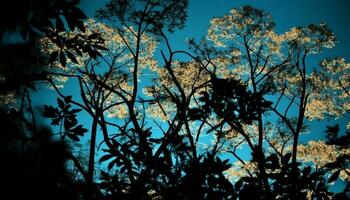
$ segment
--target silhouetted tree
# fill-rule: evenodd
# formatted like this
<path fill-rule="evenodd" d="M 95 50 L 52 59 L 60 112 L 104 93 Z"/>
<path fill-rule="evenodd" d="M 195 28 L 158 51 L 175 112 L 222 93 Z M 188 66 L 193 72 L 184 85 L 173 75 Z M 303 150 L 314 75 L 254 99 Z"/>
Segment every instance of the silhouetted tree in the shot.
<path fill-rule="evenodd" d="M 79 185 L 82 184 L 74 180 L 74 177 L 67 168 L 67 162 L 70 158 L 71 153 L 67 144 L 63 141 L 58 141 L 52 140 L 52 133 L 48 128 L 42 127 L 36 127 L 36 131 L 28 130 L 24 123 L 21 114 L 13 110 L 9 113 L 1 112 L 2 132 L 0 145 L 1 151 L 2 164 L 0 168 L 1 178 L 1 194 L 3 199 L 21 199 L 25 198 L 36 199 L 79 199 Z"/>
<path fill-rule="evenodd" d="M 76 179 L 73 171 L 68 169 L 68 161 L 73 162 L 76 167 L 82 169 L 78 160 L 73 156 L 70 146 L 64 141 L 55 139 L 50 129 L 40 125 L 37 121 L 37 112 L 33 107 L 30 96 L 31 92 L 37 88 L 38 81 L 47 80 L 47 68 L 58 58 L 61 63 L 66 63 L 66 56 L 73 61 L 77 60 L 70 51 L 74 50 L 77 54 L 81 51 L 88 52 L 93 55 L 99 54 L 95 46 L 99 44 L 102 49 L 103 42 L 98 35 L 83 38 L 78 35 L 73 38 L 64 38 L 59 35 L 68 29 L 63 24 L 67 23 L 71 30 L 78 29 L 84 31 L 83 21 L 87 17 L 77 6 L 80 0 L 44 1 L 7 1 L 1 8 L 0 47 L 0 71 L 1 119 L 2 129 L 0 149 L 2 158 L 1 175 L 2 183 L 1 194 L 3 199 L 20 199 L 24 198 L 35 199 L 80 199 L 86 188 L 86 184 Z M 38 40 L 48 38 L 60 47 L 60 51 L 52 55 L 46 55 L 42 53 Z M 75 127 L 68 122 L 75 123 L 69 120 L 76 118 L 67 116 L 64 112 L 65 116 L 65 127 L 71 128 L 72 133 L 83 134 L 86 130 L 79 126 Z M 8 42 L 7 39 L 12 37 L 16 40 Z M 72 116 L 76 111 L 69 110 Z M 96 38 L 100 41 L 91 40 Z M 75 137 L 71 133 L 70 137 Z"/>
<path fill-rule="evenodd" d="M 332 58 L 322 61 L 319 68 L 313 71 L 308 68 L 306 60 L 310 54 L 319 54 L 323 48 L 332 48 L 335 44 L 335 36 L 325 24 L 297 27 L 281 34 L 275 33 L 275 24 L 271 16 L 262 10 L 247 6 L 231 10 L 229 14 L 213 19 L 208 31 L 208 36 L 200 41 L 189 39 L 189 50 L 174 50 L 168 35 L 185 25 L 188 0 L 161 1 L 157 0 L 112 0 L 96 13 L 101 22 L 91 19 L 83 21 L 86 17 L 76 7 L 78 1 L 65 1 L 68 7 L 54 1 L 47 5 L 54 10 L 47 15 L 40 12 L 39 17 L 46 19 L 41 24 L 44 28 L 33 43 L 38 51 L 33 51 L 20 62 L 10 59 L 3 65 L 15 67 L 0 69 L 5 78 L 4 85 L 9 91 L 26 86 L 34 87 L 39 79 L 50 87 L 58 94 L 57 105 L 45 105 L 42 110 L 42 115 L 51 120 L 54 133 L 37 126 L 30 99 L 30 91 L 26 89 L 20 106 L 2 114 L 8 130 L 1 145 L 8 160 L 15 158 L 15 163 L 2 171 L 31 183 L 37 183 L 34 188 L 20 188 L 35 197 L 46 198 L 44 191 L 34 189 L 43 187 L 56 198 L 81 199 L 344 199 L 349 198 L 349 183 L 337 194 L 329 189 L 329 184 L 339 179 L 349 180 L 349 133 L 338 135 L 339 127 L 331 125 L 326 131 L 328 141 L 310 141 L 306 144 L 299 144 L 300 134 L 307 131 L 306 121 L 346 116 L 349 111 L 349 86 L 348 77 L 350 66 L 343 58 Z M 85 136 L 89 137 L 87 159 L 82 159 L 70 149 L 81 150 L 74 146 Z M 60 88 L 70 79 L 77 87 L 75 94 L 65 94 Z M 23 65 L 42 66 L 35 75 L 20 70 Z M 12 72 L 18 73 L 25 81 L 11 83 Z M 78 112 L 84 112 L 90 121 L 84 124 L 79 121 Z M 19 46 L 7 46 L 5 50 L 10 57 L 11 51 L 22 50 Z M 250 158 L 243 157 L 239 151 L 240 146 L 252 154 Z M 155 56 L 159 42 L 165 43 L 159 50 L 159 57 Z M 63 16 L 71 29 L 66 29 L 62 22 Z M 70 171 L 66 169 L 67 160 L 72 163 Z M 30 173 L 34 168 L 43 169 L 37 173 Z M 51 139 L 49 135 L 59 135 L 58 139 Z M 6 181 L 12 183 L 11 175 Z M 24 149 L 17 148 L 24 143 Z M 77 177 L 71 174 L 77 170 Z M 13 189 L 10 183 L 8 192 Z M 24 171 L 24 175 L 15 172 Z"/>

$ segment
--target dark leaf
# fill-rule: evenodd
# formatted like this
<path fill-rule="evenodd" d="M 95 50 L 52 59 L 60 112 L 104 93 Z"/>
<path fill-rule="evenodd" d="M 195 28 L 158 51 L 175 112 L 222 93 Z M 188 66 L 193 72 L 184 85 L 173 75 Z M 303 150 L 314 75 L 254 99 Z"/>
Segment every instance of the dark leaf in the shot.
<path fill-rule="evenodd" d="M 114 166 L 116 163 L 116 159 L 112 161 L 108 164 L 108 167 L 107 165 L 108 170 L 111 170 Z"/>
<path fill-rule="evenodd" d="M 159 138 L 150 138 L 149 140 L 150 142 L 158 144 L 162 142 L 163 139 L 161 138 L 157 139 Z"/>
<path fill-rule="evenodd" d="M 85 32 L 85 28 L 86 29 L 84 24 L 83 21 L 80 20 L 76 20 L 75 23 L 76 27 L 80 28 L 78 29 L 80 30 L 84 32 Z"/>
<path fill-rule="evenodd" d="M 71 118 L 71 119 L 67 117 L 64 119 L 64 126 L 65 130 L 69 130 L 71 131 L 70 129 L 74 127 L 77 123 L 77 120 L 75 118 Z"/>
<path fill-rule="evenodd" d="M 67 136 L 71 139 L 75 141 L 79 141 L 79 139 L 77 135 L 73 134 L 67 134 Z"/>
<path fill-rule="evenodd" d="M 282 157 L 281 162 L 283 164 L 287 164 L 289 161 L 291 157 L 291 153 L 288 153 L 286 154 Z"/>
<path fill-rule="evenodd" d="M 330 177 L 329 176 L 328 183 L 334 182 L 337 178 L 338 179 L 340 172 L 340 170 L 335 171 Z"/>
<path fill-rule="evenodd" d="M 63 109 L 65 107 L 65 103 L 59 98 L 57 98 L 57 101 L 59 108 Z"/>
<path fill-rule="evenodd" d="M 58 109 L 54 108 L 53 106 L 49 106 L 45 105 L 44 107 L 43 114 L 44 117 L 53 118 L 57 117 L 59 115 L 58 113 Z"/>
<path fill-rule="evenodd" d="M 63 119 L 60 117 L 56 117 L 58 118 L 52 119 L 51 125 L 59 125 L 61 120 Z"/>
<path fill-rule="evenodd" d="M 192 108 L 194 109 L 189 109 L 188 114 L 191 120 L 195 120 L 203 118 L 203 114 L 199 108 Z"/>
<path fill-rule="evenodd" d="M 240 180 L 236 182 L 235 184 L 235 188 L 238 192 L 239 191 L 243 184 L 243 182 L 244 181 Z"/>
<path fill-rule="evenodd" d="M 72 98 L 72 96 L 68 96 L 64 97 L 65 104 L 66 103 L 70 103 Z"/>
<path fill-rule="evenodd" d="M 82 127 L 82 125 L 79 125 L 74 128 L 70 130 L 72 132 L 77 135 L 81 136 L 85 135 L 83 134 L 86 133 L 88 130 Z"/>
<path fill-rule="evenodd" d="M 66 58 L 62 50 L 60 53 L 60 62 L 62 66 L 62 67 L 66 67 Z"/>
<path fill-rule="evenodd" d="M 56 19 L 56 29 L 60 32 L 61 32 L 65 31 L 64 24 L 61 18 L 58 16 Z"/>
<path fill-rule="evenodd" d="M 127 169 L 127 165 L 125 165 L 121 167 L 120 171 L 121 173 L 125 173 L 125 172 Z"/>
<path fill-rule="evenodd" d="M 101 176 L 100 176 L 102 180 L 104 180 L 108 181 L 109 179 L 109 174 L 106 172 L 102 170 L 101 171 Z"/>
<path fill-rule="evenodd" d="M 305 175 L 309 175 L 311 171 L 311 166 L 307 166 L 309 167 L 304 168 L 303 173 Z"/>
<path fill-rule="evenodd" d="M 72 17 L 79 19 L 86 19 L 87 17 L 84 13 L 84 12 L 80 10 L 80 9 L 76 7 L 72 7 L 71 10 L 73 16 Z"/>
<path fill-rule="evenodd" d="M 76 53 L 77 54 L 80 56 L 82 56 L 82 52 L 77 48 L 74 48 L 74 50 Z"/>
<path fill-rule="evenodd" d="M 333 169 L 341 167 L 341 163 L 337 160 L 337 161 L 329 163 L 327 163 L 324 167 L 328 168 Z"/>
<path fill-rule="evenodd" d="M 54 63 L 52 62 L 56 61 L 57 57 L 58 57 L 58 53 L 60 52 L 57 51 L 55 51 L 51 53 L 50 58 L 50 63 Z"/>
<path fill-rule="evenodd" d="M 75 55 L 68 50 L 65 50 L 66 55 L 67 55 L 70 60 L 77 64 L 79 64 L 78 60 L 76 59 Z"/>
<path fill-rule="evenodd" d="M 74 29 L 76 25 L 75 24 L 76 20 L 72 17 L 66 14 L 64 14 L 65 17 L 68 25 L 70 29 L 70 30 L 74 30 Z"/>
<path fill-rule="evenodd" d="M 107 51 L 109 49 L 105 47 L 106 46 L 98 45 L 94 45 L 94 46 L 96 49 L 105 50 Z"/>
<path fill-rule="evenodd" d="M 99 33 L 93 32 L 95 33 L 90 34 L 87 39 L 91 40 L 92 39 L 96 39 L 101 35 Z"/>
<path fill-rule="evenodd" d="M 113 157 L 115 157 L 111 154 L 107 154 L 103 156 L 99 159 L 99 162 L 101 162 L 111 159 Z"/>
<path fill-rule="evenodd" d="M 70 114 L 74 114 L 79 112 L 83 109 L 73 109 L 68 112 Z"/>

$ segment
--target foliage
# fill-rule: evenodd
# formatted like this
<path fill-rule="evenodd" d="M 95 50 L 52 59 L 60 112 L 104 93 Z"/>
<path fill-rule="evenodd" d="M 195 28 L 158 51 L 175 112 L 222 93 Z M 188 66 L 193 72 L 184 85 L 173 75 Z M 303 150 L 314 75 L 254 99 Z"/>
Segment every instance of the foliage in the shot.
<path fill-rule="evenodd" d="M 88 130 L 82 127 L 82 125 L 77 125 L 78 122 L 76 118 L 76 113 L 80 112 L 82 110 L 80 109 L 70 109 L 71 106 L 70 103 L 71 96 L 67 96 L 64 100 L 64 101 L 58 98 L 57 101 L 59 108 L 55 108 L 52 106 L 44 106 L 43 116 L 52 119 L 51 125 L 55 125 L 60 126 L 60 129 L 64 128 L 64 131 L 60 131 L 60 133 L 63 140 L 65 136 L 67 136 L 73 140 L 78 141 L 79 141 L 78 135 L 79 136 L 83 136 Z"/>
<path fill-rule="evenodd" d="M 343 199 L 349 198 L 349 131 L 339 135 L 339 126 L 329 126 L 326 132 L 327 141 L 311 141 L 300 145 L 299 136 L 308 132 L 308 123 L 319 123 L 315 120 L 348 117 L 349 109 L 349 65 L 342 57 L 322 60 L 319 68 L 311 69 L 305 59 L 312 54 L 320 54 L 324 48 L 332 48 L 337 40 L 331 30 L 324 24 L 295 27 L 284 33 L 277 34 L 272 17 L 265 11 L 248 6 L 232 9 L 230 13 L 212 20 L 206 37 L 199 41 L 189 39 L 189 50 L 174 50 L 167 35 L 185 26 L 187 1 L 136 0 L 132 1 L 112 0 L 96 13 L 101 22 L 90 19 L 83 21 L 85 17 L 75 6 L 78 1 L 69 1 L 70 8 L 56 6 L 57 12 L 42 16 L 45 34 L 32 44 L 41 52 L 36 55 L 44 58 L 44 64 L 39 64 L 30 57 L 24 61 L 32 66 L 44 66 L 30 76 L 24 72 L 20 77 L 31 77 L 24 82 L 12 83 L 10 66 L 22 69 L 22 62 L 6 62 L 0 72 L 5 80 L 3 84 L 18 88 L 25 88 L 23 98 L 13 95 L 21 106 L 14 108 L 22 124 L 13 127 L 26 127 L 25 131 L 17 130 L 8 134 L 38 135 L 35 112 L 32 107 L 27 82 L 34 88 L 40 79 L 58 95 L 57 106 L 46 105 L 41 109 L 43 117 L 50 118 L 54 136 L 58 126 L 58 143 L 65 146 L 56 149 L 66 156 L 60 159 L 60 167 L 69 160 L 73 162 L 72 171 L 77 171 L 79 175 L 74 177 L 61 168 L 57 169 L 68 181 L 63 184 L 81 184 L 82 190 L 74 190 L 75 198 L 88 199 Z M 338 178 L 347 183 L 341 192 L 336 193 L 330 189 L 330 184 L 339 184 Z M 74 94 L 66 94 L 62 87 L 71 83 L 76 87 Z M 79 113 L 84 113 L 84 117 L 89 118 L 88 129 L 83 128 Z M 86 157 L 82 158 L 67 150 L 67 145 Z M 89 136 L 87 150 L 78 146 Z M 65 16 L 70 29 L 65 28 L 60 15 Z M 244 148 L 251 156 L 243 156 L 239 148 Z M 76 17 L 71 26 L 69 13 Z M 6 114 L 4 118 L 10 122 L 15 121 Z M 57 143 L 40 138 L 38 143 L 45 142 Z M 158 43 L 164 43 L 164 48 L 158 48 Z M 35 147 L 37 143 L 33 142 L 29 146 Z M 160 57 L 155 56 L 159 49 Z M 41 150 L 34 148 L 39 155 Z M 13 46 L 14 50 L 21 48 Z"/>
<path fill-rule="evenodd" d="M 3 162 L 0 168 L 2 186 L 1 190 L 4 198 L 19 199 L 25 198 L 38 199 L 79 199 L 79 188 L 84 188 L 84 183 L 75 179 L 74 172 L 68 169 L 67 162 L 71 160 L 72 156 L 72 152 L 68 143 L 62 140 L 56 140 L 52 137 L 52 133 L 48 128 L 39 126 L 34 129 L 23 120 L 21 114 L 13 109 L 9 114 L 1 110 L 0 117 L 2 124 L 3 131 L 1 136 L 0 145 L 0 154 Z"/>

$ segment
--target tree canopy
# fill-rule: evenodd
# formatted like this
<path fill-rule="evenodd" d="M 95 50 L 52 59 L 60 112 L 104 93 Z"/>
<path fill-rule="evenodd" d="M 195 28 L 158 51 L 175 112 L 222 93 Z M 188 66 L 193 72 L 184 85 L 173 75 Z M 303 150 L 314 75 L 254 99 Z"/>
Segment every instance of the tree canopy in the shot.
<path fill-rule="evenodd" d="M 311 140 L 306 143 L 300 143 L 300 134 L 314 134 L 308 125 L 323 119 L 349 118 L 350 105 L 350 64 L 342 57 L 328 58 L 320 61 L 317 67 L 309 66 L 307 60 L 311 55 L 323 53 L 324 49 L 333 49 L 338 39 L 325 23 L 311 24 L 305 27 L 293 27 L 281 34 L 277 31 L 272 16 L 263 10 L 249 6 L 234 8 L 227 14 L 212 19 L 205 37 L 187 39 L 189 49 L 174 49 L 171 45 L 171 33 L 186 26 L 188 0 L 171 0 L 167 1 L 151 0 L 111 0 L 102 8 L 96 11 L 96 19 L 90 19 L 77 7 L 78 1 L 68 1 L 52 1 L 37 3 L 23 11 L 20 19 L 5 23 L 0 35 L 18 25 L 25 40 L 20 44 L 1 44 L 2 61 L 0 65 L 1 91 L 1 120 L 6 123 L 0 146 L 6 164 L 1 173 L 9 172 L 7 180 L 10 193 L 16 190 L 15 181 L 23 181 L 23 185 L 18 186 L 24 196 L 42 199 L 222 199 L 348 199 L 350 195 L 350 173 L 349 164 L 350 121 L 344 131 L 337 125 L 330 125 L 324 130 L 325 140 Z M 57 97 L 57 104 L 32 105 L 31 94 L 41 87 L 49 87 Z M 51 121 L 47 125 L 37 122 L 39 115 Z M 331 189 L 332 184 L 344 184 L 338 192 Z M 73 91 L 63 90 L 68 84 Z M 37 182 L 32 188 L 25 185 Z M 18 60 L 23 51 L 27 53 Z"/>

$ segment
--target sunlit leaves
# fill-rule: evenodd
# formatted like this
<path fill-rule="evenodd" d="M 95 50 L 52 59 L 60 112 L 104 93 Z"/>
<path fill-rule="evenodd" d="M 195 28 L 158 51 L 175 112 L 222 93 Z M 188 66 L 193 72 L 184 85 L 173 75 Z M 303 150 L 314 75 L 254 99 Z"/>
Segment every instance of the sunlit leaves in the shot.
<path fill-rule="evenodd" d="M 323 48 L 334 47 L 335 37 L 325 24 L 293 28 L 285 33 L 279 34 L 274 30 L 274 23 L 270 15 L 262 10 L 247 6 L 232 10 L 230 14 L 212 20 L 207 39 L 198 44 L 191 38 L 189 42 L 192 52 L 178 51 L 174 53 L 169 46 L 168 52 L 162 51 L 163 60 L 159 62 L 153 56 L 158 44 L 157 36 L 161 35 L 166 39 L 163 30 L 167 28 L 171 32 L 173 28 L 182 26 L 182 20 L 170 19 L 173 14 L 170 5 L 185 6 L 186 1 L 113 1 L 99 12 L 100 17 L 110 19 L 116 17 L 120 20 L 117 28 L 92 20 L 85 21 L 86 31 L 67 32 L 64 36 L 77 42 L 78 48 L 60 50 L 64 41 L 58 39 L 52 43 L 54 48 L 48 50 L 52 59 L 59 58 L 61 66 L 59 76 L 78 79 L 84 106 L 101 127 L 104 138 L 104 154 L 99 159 L 108 169 L 117 171 L 117 181 L 122 175 L 131 186 L 136 176 L 145 193 L 162 193 L 167 186 L 173 184 L 185 193 L 178 195 L 184 199 L 188 195 L 193 198 L 204 195 L 211 199 L 233 198 L 233 194 L 242 199 L 250 197 L 249 190 L 253 190 L 265 199 L 289 199 L 294 195 L 300 199 L 305 199 L 311 190 L 324 199 L 328 195 L 325 174 L 333 172 L 329 182 L 336 180 L 345 170 L 336 161 L 349 151 L 324 142 L 312 141 L 305 145 L 294 146 L 299 150 L 291 150 L 291 143 L 297 144 L 298 134 L 305 132 L 304 115 L 311 120 L 310 113 L 319 118 L 308 104 L 312 102 L 321 115 L 330 114 L 333 107 L 326 105 L 323 100 L 326 96 L 323 90 L 334 91 L 342 89 L 347 92 L 347 76 L 342 74 L 347 65 L 343 59 L 327 60 L 322 63 L 329 72 L 315 71 L 311 76 L 304 60 L 311 53 L 320 53 Z M 75 140 L 86 131 L 77 122 L 75 114 L 78 110 L 70 110 L 67 102 L 58 99 L 58 108 L 46 106 L 46 116 L 52 119 L 53 124 L 62 126 L 65 135 Z M 252 153 L 251 162 L 239 159 L 234 151 L 247 143 Z M 234 155 L 242 164 L 231 166 L 215 156 L 225 151 Z M 232 185 L 224 176 L 223 171 L 237 178 L 243 178 L 234 185 L 238 191 L 234 193 Z M 205 149 L 199 147 L 201 134 L 211 137 Z M 189 57 L 190 61 L 175 60 L 174 56 L 182 53 Z M 78 46 L 81 38 L 91 40 L 94 45 Z M 189 189 L 193 184 L 200 192 L 193 196 Z M 280 102 L 287 103 L 285 111 L 278 113 Z M 110 124 L 118 131 L 111 136 L 108 128 Z M 337 91 L 337 98 L 341 96 L 346 101 L 347 96 Z M 151 125 L 157 125 L 158 131 L 151 132 Z M 108 174 L 103 174 L 104 181 L 110 180 Z M 330 86 L 334 88 L 320 87 L 317 83 Z M 332 168 L 326 172 L 318 167 Z M 118 123 L 106 122 L 115 118 Z M 336 134 L 329 137 L 334 143 Z M 213 155 L 202 156 L 212 150 Z M 62 28 L 62 23 L 57 20 L 57 26 Z M 330 84 L 332 79 L 342 81 Z M 272 113 L 277 116 L 278 120 L 273 119 Z M 346 112 L 344 108 L 337 116 Z M 271 189 L 271 194 L 267 194 L 267 189 Z M 289 115 L 288 108 L 294 112 Z M 236 167 L 241 167 L 238 173 Z M 138 83 L 145 80 L 144 84 Z"/>
<path fill-rule="evenodd" d="M 323 60 L 320 64 L 320 70 L 318 71 L 315 70 L 310 76 L 309 80 L 310 82 L 310 95 L 309 102 L 307 106 L 306 115 L 310 120 L 317 119 L 322 119 L 328 116 L 338 118 L 347 113 L 350 109 L 350 97 L 349 93 L 350 89 L 349 77 L 350 71 L 350 64 L 343 58 L 337 57 L 339 58 L 331 58 Z"/>
<path fill-rule="evenodd" d="M 214 18 L 211 22 L 211 26 L 208 31 L 208 36 L 217 46 L 221 46 L 225 47 L 225 41 L 230 42 L 230 40 L 234 40 L 237 36 L 244 36 L 255 35 L 260 37 L 270 31 L 274 28 L 274 23 L 271 16 L 263 10 L 257 9 L 250 6 L 244 6 L 238 9 L 232 9 L 229 14 L 223 17 L 219 18 Z"/>
<path fill-rule="evenodd" d="M 289 31 L 284 34 L 285 39 L 292 48 L 300 49 L 304 49 L 311 53 L 319 53 L 322 49 L 323 48 L 332 48 L 335 46 L 336 38 L 333 32 L 329 29 L 327 25 L 323 23 L 322 23 L 318 25 L 314 24 L 310 24 L 309 26 L 305 27 L 299 27 L 293 28 Z"/>

